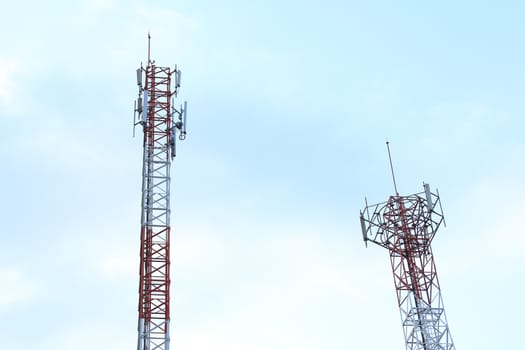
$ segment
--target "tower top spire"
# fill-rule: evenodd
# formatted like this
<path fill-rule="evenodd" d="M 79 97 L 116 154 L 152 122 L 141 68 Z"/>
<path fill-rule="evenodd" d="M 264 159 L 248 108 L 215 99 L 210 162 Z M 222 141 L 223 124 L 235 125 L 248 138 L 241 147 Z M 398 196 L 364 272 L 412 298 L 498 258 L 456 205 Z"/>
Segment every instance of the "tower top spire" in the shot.
<path fill-rule="evenodd" d="M 397 197 L 399 195 L 396 184 L 395 176 L 394 171 L 389 145 L 389 141 L 387 139 L 386 143 L 388 154 L 391 171 L 393 181 L 394 189 Z"/>
<path fill-rule="evenodd" d="M 149 65 L 151 61 L 150 60 L 150 49 L 151 35 L 149 31 L 148 32 L 148 65 Z"/>

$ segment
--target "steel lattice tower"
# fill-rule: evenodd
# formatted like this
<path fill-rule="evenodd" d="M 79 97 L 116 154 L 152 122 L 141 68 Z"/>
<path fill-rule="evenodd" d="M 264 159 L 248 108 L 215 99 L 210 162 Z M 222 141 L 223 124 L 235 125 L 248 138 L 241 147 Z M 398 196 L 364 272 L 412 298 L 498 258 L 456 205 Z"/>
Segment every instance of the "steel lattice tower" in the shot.
<path fill-rule="evenodd" d="M 139 299 L 138 308 L 139 315 L 138 326 L 138 350 L 168 350 L 170 338 L 169 332 L 170 314 L 170 166 L 175 154 L 175 139 L 184 140 L 186 135 L 186 104 L 178 110 L 173 107 L 173 99 L 177 94 L 180 83 L 180 72 L 177 68 L 159 67 L 150 58 L 150 37 L 148 33 L 148 62 L 146 67 L 137 69 L 137 84 L 139 88 L 139 97 L 135 104 L 135 112 L 134 125 L 142 125 L 144 134 L 143 143 L 143 157 L 141 215 Z M 144 75 L 146 84 L 141 85 Z"/>
<path fill-rule="evenodd" d="M 424 184 L 424 192 L 403 196 L 397 194 L 389 197 L 388 201 L 382 203 L 371 205 L 366 204 L 364 210 L 360 214 L 361 227 L 365 243 L 370 241 L 387 249 L 389 253 L 407 350 L 451 350 L 455 349 L 446 318 L 434 259 L 431 247 L 431 243 L 439 227 L 444 221 L 439 195 L 437 189 L 435 194 L 431 192 L 428 184 Z"/>

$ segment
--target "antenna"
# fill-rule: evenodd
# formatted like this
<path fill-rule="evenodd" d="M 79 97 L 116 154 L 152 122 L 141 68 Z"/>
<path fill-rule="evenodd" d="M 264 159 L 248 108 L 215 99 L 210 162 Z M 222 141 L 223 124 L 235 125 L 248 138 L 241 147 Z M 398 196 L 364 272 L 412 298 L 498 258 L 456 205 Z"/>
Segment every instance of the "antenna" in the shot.
<path fill-rule="evenodd" d="M 362 233 L 363 239 L 365 243 L 365 247 L 367 247 L 367 240 L 368 242 L 367 235 L 367 229 L 364 217 L 364 213 L 360 211 L 360 220 Z"/>
<path fill-rule="evenodd" d="M 144 90 L 143 98 L 142 117 L 142 122 L 145 123 L 147 119 L 149 111 L 149 95 L 148 90 Z"/>
<path fill-rule="evenodd" d="M 181 79 L 181 70 L 179 69 L 180 70 L 176 70 L 175 79 L 175 88 L 176 88 L 180 87 Z"/>
<path fill-rule="evenodd" d="M 176 128 L 175 126 L 171 128 L 169 138 L 170 138 L 169 142 L 171 158 L 172 160 L 175 158 L 176 154 Z"/>
<path fill-rule="evenodd" d="M 133 122 L 133 138 L 135 137 L 135 133 L 136 119 L 137 106 L 137 102 L 135 99 L 134 103 L 134 107 Z"/>
<path fill-rule="evenodd" d="M 388 152 L 388 154 L 390 165 L 392 176 L 395 192 L 397 196 L 399 195 L 396 184 L 394 171 L 392 162 L 390 150 L 389 145 L 389 141 L 386 141 L 387 148 Z"/>
<path fill-rule="evenodd" d="M 182 112 L 183 114 L 183 122 L 182 126 L 181 135 L 180 135 L 184 140 L 186 136 L 187 118 L 187 101 L 184 101 L 184 108 Z"/>
<path fill-rule="evenodd" d="M 141 89 L 142 87 L 142 67 L 140 68 L 138 68 L 136 72 L 137 72 L 137 84 Z"/>
<path fill-rule="evenodd" d="M 442 212 L 443 217 L 443 221 L 444 227 L 446 227 L 446 223 L 442 207 L 439 193 L 439 191 L 436 187 L 436 193 L 438 198 L 438 202 L 440 209 L 441 214 Z"/>
<path fill-rule="evenodd" d="M 434 208 L 434 205 L 432 201 L 432 198 L 430 189 L 429 184 L 425 183 L 423 185 L 429 211 L 430 212 L 432 212 Z"/>

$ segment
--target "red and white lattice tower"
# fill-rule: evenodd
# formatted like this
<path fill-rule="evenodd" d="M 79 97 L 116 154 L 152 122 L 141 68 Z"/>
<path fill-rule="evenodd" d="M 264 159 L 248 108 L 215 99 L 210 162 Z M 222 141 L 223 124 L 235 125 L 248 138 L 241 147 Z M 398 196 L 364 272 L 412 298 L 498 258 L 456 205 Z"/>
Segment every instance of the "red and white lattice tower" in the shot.
<path fill-rule="evenodd" d="M 391 264 L 407 350 L 450 350 L 455 349 L 448 325 L 444 308 L 431 245 L 432 240 L 440 226 L 444 221 L 439 194 L 431 192 L 428 184 L 424 184 L 424 192 L 404 196 L 400 196 L 397 192 L 394 178 L 395 195 L 389 197 L 388 201 L 372 205 L 367 204 L 360 214 L 361 227 L 365 243 L 369 241 L 385 248 L 389 251 Z"/>
<path fill-rule="evenodd" d="M 139 88 L 139 96 L 135 104 L 135 114 L 134 125 L 142 125 L 144 134 L 143 151 L 141 232 L 140 239 L 140 272 L 138 314 L 138 350 L 168 350 L 170 338 L 169 328 L 170 322 L 170 166 L 175 154 L 175 142 L 177 137 L 182 141 L 186 136 L 186 103 L 177 110 L 173 105 L 173 99 L 177 94 L 180 83 L 180 72 L 177 68 L 159 67 L 150 59 L 149 34 L 148 35 L 148 66 L 137 69 L 137 84 Z"/>

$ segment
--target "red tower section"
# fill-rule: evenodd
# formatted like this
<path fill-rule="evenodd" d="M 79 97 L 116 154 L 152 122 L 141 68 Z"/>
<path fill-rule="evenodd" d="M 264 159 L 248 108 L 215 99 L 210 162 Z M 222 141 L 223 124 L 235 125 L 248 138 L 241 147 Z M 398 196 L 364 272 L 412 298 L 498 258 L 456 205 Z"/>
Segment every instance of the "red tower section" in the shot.
<path fill-rule="evenodd" d="M 142 202 L 140 248 L 139 292 L 138 350 L 169 350 L 170 296 L 170 168 L 175 152 L 175 141 L 177 137 L 182 140 L 186 135 L 185 124 L 186 108 L 175 109 L 172 105 L 172 99 L 176 96 L 180 82 L 180 71 L 166 67 L 159 67 L 150 59 L 148 51 L 148 63 L 145 69 L 141 67 L 137 71 L 137 83 L 139 87 L 139 97 L 135 105 L 135 125 L 142 125 L 144 134 L 143 145 Z M 145 85 L 142 85 L 142 76 L 145 76 Z"/>

